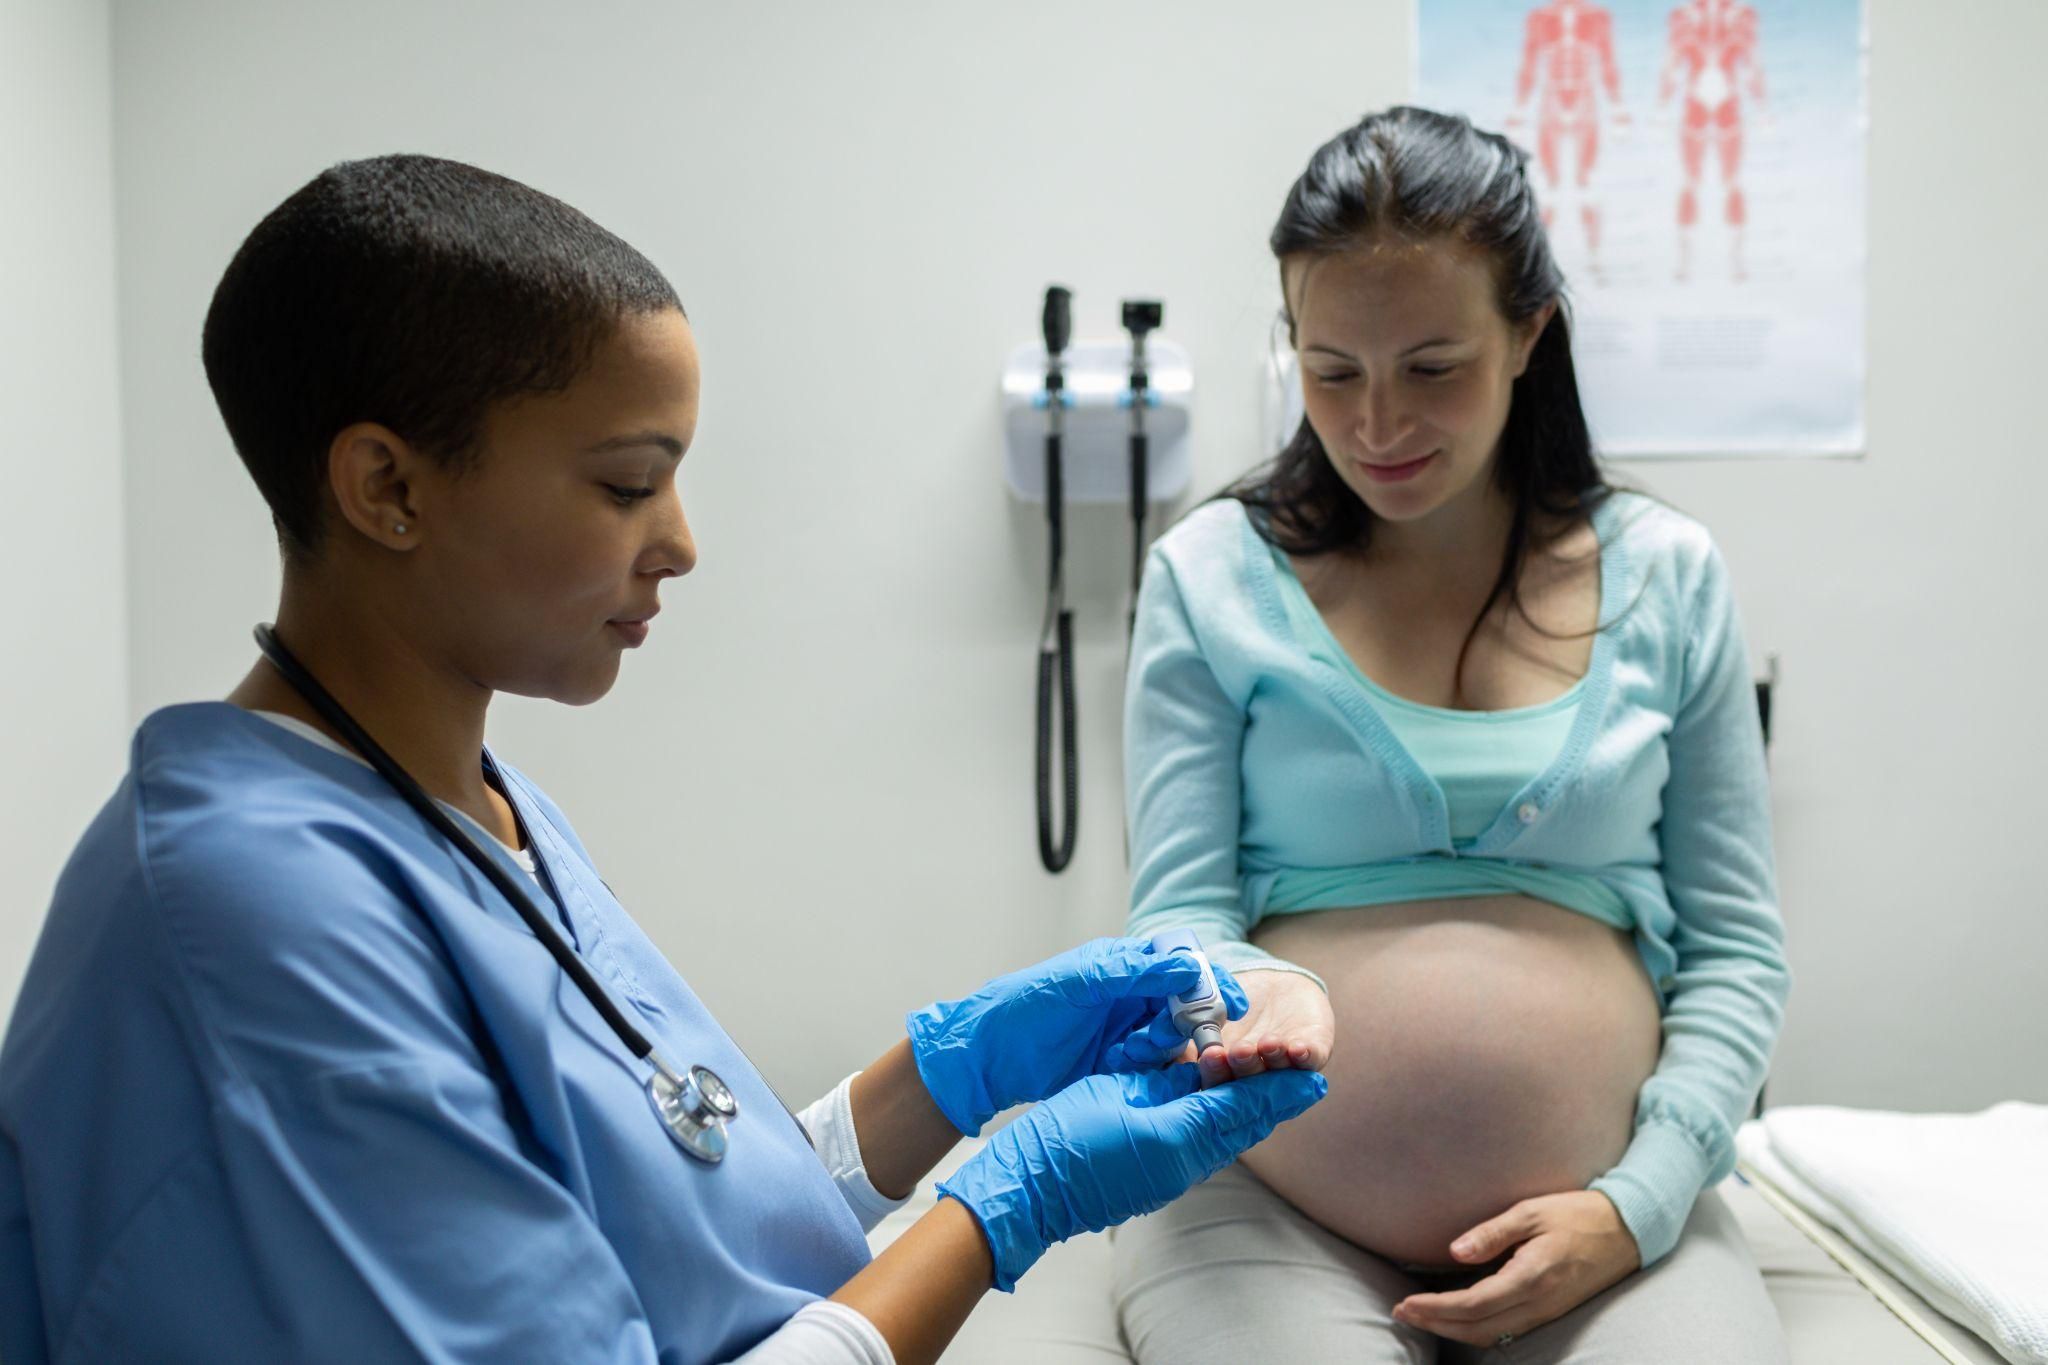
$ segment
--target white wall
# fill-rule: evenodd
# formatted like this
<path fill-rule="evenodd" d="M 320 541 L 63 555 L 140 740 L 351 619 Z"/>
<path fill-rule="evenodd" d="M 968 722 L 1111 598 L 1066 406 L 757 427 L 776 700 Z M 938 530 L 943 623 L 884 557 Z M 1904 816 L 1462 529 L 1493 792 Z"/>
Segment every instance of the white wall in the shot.
<path fill-rule="evenodd" d="M 0 718 L 0 860 L 10 888 L 0 900 L 0 1018 L 8 1011 L 59 870 L 76 838 L 126 768 L 127 620 L 123 574 L 123 489 L 116 348 L 108 9 L 103 0 L 0 0 L 0 419 Z"/>
<path fill-rule="evenodd" d="M 215 415 L 198 360 L 199 323 L 228 255 L 264 211 L 332 160 L 404 149 L 469 159 L 561 196 L 636 243 L 672 275 L 697 325 L 707 378 L 703 419 L 684 482 L 704 558 L 611 699 L 591 711 L 503 703 L 493 740 L 570 809 L 614 886 L 774 1080 L 805 1097 L 882 1048 L 908 1007 L 1121 923 L 1124 893 L 1116 745 L 1125 541 L 1114 508 L 1074 516 L 1071 589 L 1080 613 L 1085 822 L 1074 868 L 1055 880 L 1036 867 L 1030 728 L 1044 539 L 1036 512 L 1007 503 L 998 474 L 995 380 L 1004 353 L 1033 334 L 1045 283 L 1074 287 L 1078 336 L 1113 334 L 1119 297 L 1154 294 L 1197 365 L 1197 489 L 1208 491 L 1257 458 L 1258 367 L 1277 297 L 1263 240 L 1287 186 L 1323 137 L 1406 93 L 1409 7 L 1394 0 L 1258 8 L 1226 3 L 670 6 L 609 29 L 545 4 L 291 6 L 195 0 L 116 6 L 113 36 L 123 371 L 129 484 L 131 719 L 172 700 L 218 696 L 248 663 L 248 625 L 270 613 L 276 581 L 267 525 Z M 1627 468 L 1713 525 L 1731 557 L 1756 647 L 1785 655 L 1777 753 L 1782 876 L 1798 984 L 1771 1099 L 1958 1108 L 2048 1089 L 2036 1049 L 2048 1017 L 2035 974 L 2048 953 L 2048 899 L 2025 875 L 2031 767 L 2048 753 L 2032 687 L 2042 662 L 2027 533 L 2048 488 L 2026 410 L 2045 292 L 2033 234 L 2039 110 L 1995 107 L 2035 81 L 2023 62 L 2048 42 L 2048 6 L 2005 0 L 1968 32 L 1914 0 L 1874 0 L 1870 458 Z"/>

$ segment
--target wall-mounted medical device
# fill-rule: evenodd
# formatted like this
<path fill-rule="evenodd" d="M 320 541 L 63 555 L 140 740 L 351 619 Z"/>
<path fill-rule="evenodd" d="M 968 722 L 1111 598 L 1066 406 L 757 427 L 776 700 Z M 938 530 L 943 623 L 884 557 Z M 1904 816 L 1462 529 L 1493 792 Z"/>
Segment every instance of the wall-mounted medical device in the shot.
<path fill-rule="evenodd" d="M 1040 341 L 1017 348 L 1005 366 L 1002 389 L 1006 480 L 1017 497 L 1045 505 L 1049 544 L 1047 599 L 1039 643 L 1037 710 L 1037 812 L 1040 859 L 1049 872 L 1062 872 L 1072 857 L 1077 830 L 1078 764 L 1074 707 L 1071 611 L 1066 607 L 1064 576 L 1065 510 L 1068 503 L 1123 503 L 1131 518 L 1131 600 L 1126 630 L 1134 626 L 1149 506 L 1182 495 L 1190 480 L 1188 441 L 1192 372 L 1185 349 L 1152 335 L 1163 321 L 1163 304 L 1152 300 L 1125 300 L 1121 317 L 1127 336 L 1120 341 L 1071 341 L 1070 291 L 1054 285 L 1045 292 Z M 1054 818 L 1052 751 L 1056 716 L 1062 753 L 1063 833 Z"/>
<path fill-rule="evenodd" d="M 1063 352 L 1063 493 L 1068 503 L 1123 504 L 1130 498 L 1128 444 L 1131 431 L 1133 340 L 1129 334 L 1121 338 L 1072 341 Z M 1144 343 L 1147 378 L 1144 420 L 1149 451 L 1148 500 L 1155 505 L 1184 495 L 1191 481 L 1189 430 L 1192 369 L 1184 346 L 1154 335 Z M 1049 357 L 1042 342 L 1018 346 L 1005 365 L 1002 388 L 1006 483 L 1015 497 L 1034 503 L 1046 500 L 1045 436 L 1047 424 L 1045 380 Z"/>

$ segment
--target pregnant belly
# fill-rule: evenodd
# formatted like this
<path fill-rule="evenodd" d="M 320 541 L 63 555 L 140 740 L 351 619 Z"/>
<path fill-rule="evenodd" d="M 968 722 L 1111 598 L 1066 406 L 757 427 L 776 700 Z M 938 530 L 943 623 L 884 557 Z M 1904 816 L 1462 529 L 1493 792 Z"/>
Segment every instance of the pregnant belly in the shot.
<path fill-rule="evenodd" d="M 1416 1266 L 1451 1267 L 1450 1240 L 1523 1198 L 1580 1189 L 1619 1160 L 1631 1137 L 1636 1092 L 1655 1067 L 1662 1040 L 1655 995 L 1628 933 L 1530 897 L 1512 895 L 1336 910 L 1278 917 L 1260 925 L 1251 938 L 1267 951 L 1318 973 L 1328 985 L 1337 1030 L 1327 1099 L 1244 1155 L 1242 1164 L 1321 1226 L 1387 1259 Z"/>

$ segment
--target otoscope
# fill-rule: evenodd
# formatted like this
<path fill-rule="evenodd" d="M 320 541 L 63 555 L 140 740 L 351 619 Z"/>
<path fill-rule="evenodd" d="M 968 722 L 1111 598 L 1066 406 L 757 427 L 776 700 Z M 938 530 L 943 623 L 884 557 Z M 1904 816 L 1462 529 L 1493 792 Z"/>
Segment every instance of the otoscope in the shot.
<path fill-rule="evenodd" d="M 1221 1030 L 1228 1018 L 1226 1005 L 1216 984 L 1213 969 L 1201 946 L 1199 937 L 1193 930 L 1172 930 L 1155 936 L 1149 941 L 1157 953 L 1180 952 L 1192 957 L 1202 970 L 1199 984 L 1184 993 L 1169 997 L 1170 1017 L 1180 1033 L 1193 1042 L 1198 1057 L 1210 1047 L 1221 1045 Z"/>
<path fill-rule="evenodd" d="M 1127 623 L 1127 638 L 1134 634 L 1137 597 L 1141 584 L 1145 547 L 1144 528 L 1148 505 L 1148 441 L 1143 420 L 1150 386 L 1145 357 L 1146 335 L 1161 325 L 1164 305 L 1158 301 L 1128 300 L 1122 304 L 1122 324 L 1131 333 L 1132 351 L 1129 393 L 1131 411 L 1130 458 L 1131 513 L 1133 524 L 1131 584 L 1132 600 Z"/>
<path fill-rule="evenodd" d="M 1048 416 L 1045 452 L 1046 503 L 1049 532 L 1049 576 L 1047 606 L 1040 639 L 1037 702 L 1037 810 L 1041 861 L 1048 872 L 1059 873 L 1070 863 L 1077 831 L 1077 762 L 1072 655 L 1071 612 L 1064 607 L 1063 555 L 1064 499 L 1062 464 L 1063 367 L 1061 358 L 1070 337 L 1070 290 L 1054 285 L 1046 290 L 1042 323 L 1047 362 L 1044 393 Z M 1058 841 L 1054 839 L 1051 778 L 1054 667 L 1058 669 L 1066 826 Z"/>

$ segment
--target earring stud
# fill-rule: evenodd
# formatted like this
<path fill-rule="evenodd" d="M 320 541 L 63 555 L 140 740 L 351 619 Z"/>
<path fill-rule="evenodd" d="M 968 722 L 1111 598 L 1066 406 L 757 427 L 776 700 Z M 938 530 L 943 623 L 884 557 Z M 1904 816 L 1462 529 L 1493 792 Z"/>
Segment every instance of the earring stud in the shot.
<path fill-rule="evenodd" d="M 393 530 L 397 534 L 406 534 L 408 529 L 406 524 L 401 522 L 394 524 Z"/>

